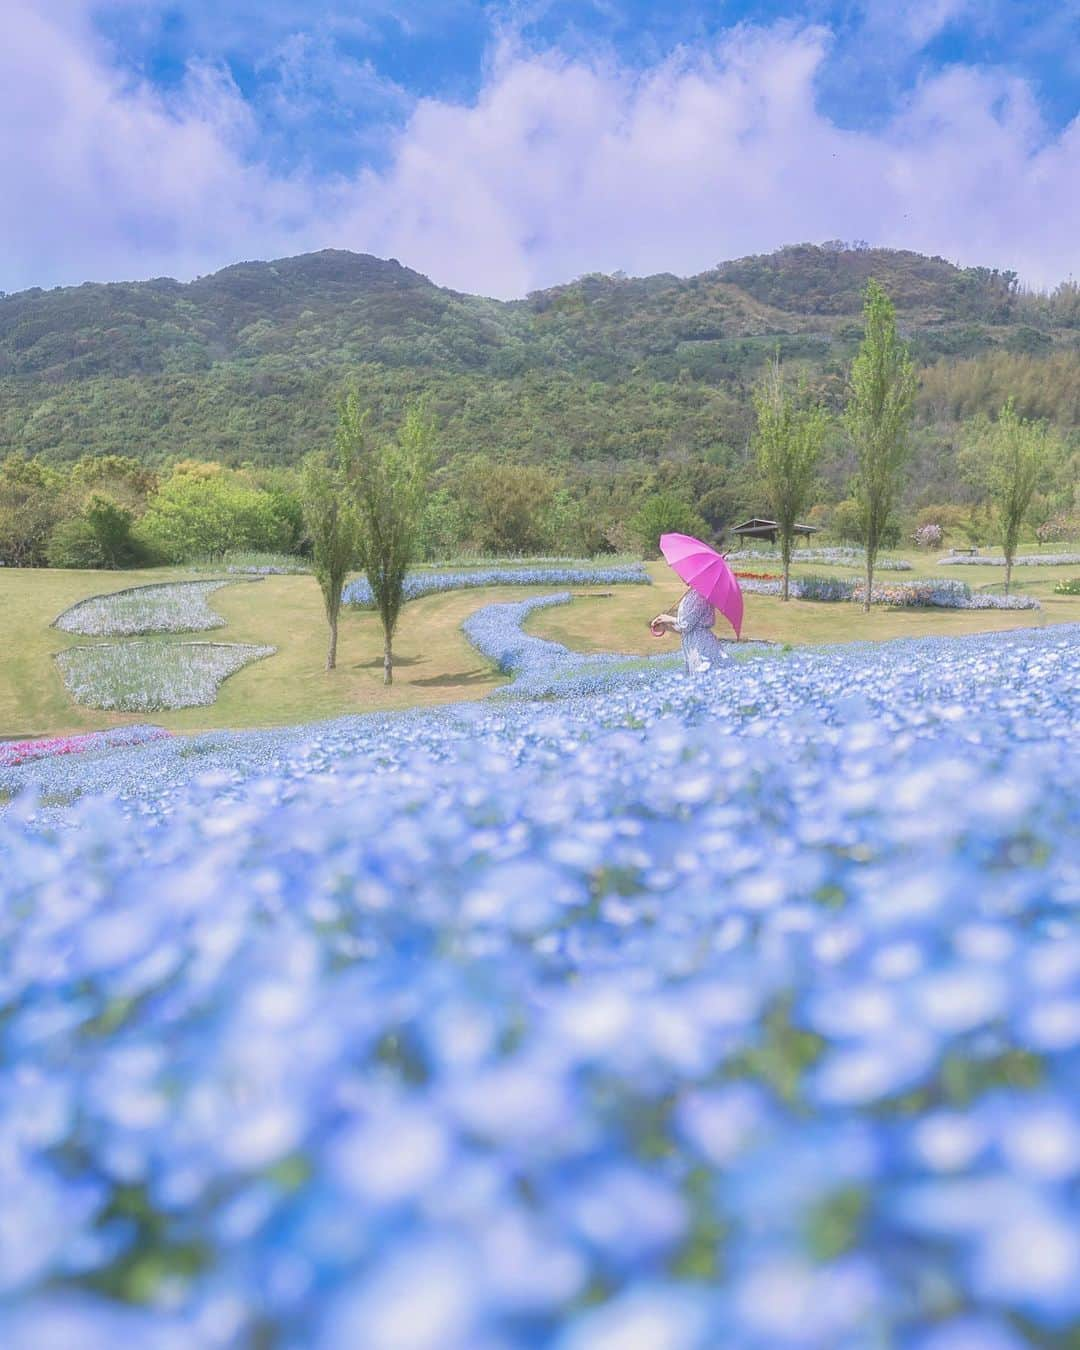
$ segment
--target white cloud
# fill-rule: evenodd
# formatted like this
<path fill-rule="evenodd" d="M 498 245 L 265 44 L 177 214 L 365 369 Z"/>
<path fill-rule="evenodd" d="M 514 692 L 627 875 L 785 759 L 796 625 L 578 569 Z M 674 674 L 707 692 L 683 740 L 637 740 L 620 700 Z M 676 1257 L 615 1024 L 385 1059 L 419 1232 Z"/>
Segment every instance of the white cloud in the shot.
<path fill-rule="evenodd" d="M 257 146 L 254 127 L 239 93 L 218 70 L 193 71 L 181 96 L 168 102 L 147 87 L 122 85 L 88 32 L 48 22 L 24 0 L 17 1 L 0 65 L 6 112 L 0 132 L 0 179 L 13 189 L 0 197 L 0 285 L 165 273 L 188 275 L 237 259 L 333 245 L 393 256 L 459 289 L 511 296 L 591 270 L 693 272 L 728 257 L 802 240 L 859 237 L 976 263 L 1017 267 L 1031 283 L 1046 284 L 1078 271 L 1076 224 L 1080 203 L 1080 120 L 1051 138 L 1025 84 L 998 72 L 952 69 L 926 79 L 884 125 L 867 132 L 841 129 L 817 110 L 813 88 L 830 39 L 822 29 L 736 30 L 712 53 L 685 51 L 644 73 L 505 46 L 493 58 L 485 87 L 473 105 L 422 100 L 392 143 L 388 169 L 332 182 L 277 175 L 249 160 Z M 956 4 L 927 5 L 939 16 Z"/>
<path fill-rule="evenodd" d="M 769 250 L 786 242 L 857 237 L 976 263 L 1018 267 L 1032 283 L 1050 283 L 1077 269 L 1076 217 L 1080 206 L 1080 122 L 1048 141 L 1027 86 L 1002 75 L 954 68 L 924 82 L 885 126 L 870 133 L 840 129 L 815 109 L 814 82 L 828 43 L 823 30 L 739 30 L 714 55 L 684 54 L 643 75 L 505 51 L 475 107 L 422 103 L 402 136 L 390 172 L 364 180 L 345 219 L 347 233 L 377 250 L 390 250 L 452 286 L 508 295 L 594 269 L 695 271 L 741 253 Z"/>
<path fill-rule="evenodd" d="M 5 15 L 0 67 L 3 110 L 0 134 L 0 283 L 6 287 L 174 272 L 185 276 L 272 242 L 280 247 L 293 228 L 310 224 L 310 196 L 299 182 L 277 181 L 242 158 L 254 132 L 248 108 L 225 72 L 205 65 L 192 66 L 181 89 L 168 102 L 146 86 L 122 81 L 72 4 L 15 1 Z"/>

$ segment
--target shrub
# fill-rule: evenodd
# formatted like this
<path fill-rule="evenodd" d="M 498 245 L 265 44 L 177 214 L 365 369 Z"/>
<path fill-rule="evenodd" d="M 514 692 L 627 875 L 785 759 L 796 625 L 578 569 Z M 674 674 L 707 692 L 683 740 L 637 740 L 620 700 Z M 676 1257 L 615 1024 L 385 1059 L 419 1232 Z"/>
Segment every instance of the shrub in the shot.
<path fill-rule="evenodd" d="M 944 538 L 956 534 L 964 534 L 971 522 L 970 511 L 963 507 L 948 503 L 938 503 L 924 506 L 917 513 L 914 522 L 916 533 L 920 527 L 929 524 L 936 524 L 941 528 Z"/>
<path fill-rule="evenodd" d="M 861 509 L 858 502 L 853 499 L 847 499 L 834 506 L 831 516 L 830 529 L 833 535 L 843 542 L 865 544 L 865 538 Z M 900 525 L 891 519 L 886 524 L 881 533 L 881 545 L 886 548 L 895 548 L 900 542 Z"/>
<path fill-rule="evenodd" d="M 167 561 L 180 562 L 204 558 L 221 558 L 228 550 L 285 551 L 293 537 L 293 526 L 271 493 L 249 484 L 242 476 L 211 465 L 180 465 L 152 498 L 138 528 L 138 538 L 156 549 Z"/>
<path fill-rule="evenodd" d="M 1040 545 L 1044 544 L 1075 541 L 1080 535 L 1080 520 L 1068 513 L 1057 513 L 1041 523 L 1035 530 L 1036 539 Z"/>
<path fill-rule="evenodd" d="M 704 520 L 687 499 L 673 491 L 661 491 L 644 498 L 627 522 L 629 532 L 645 557 L 659 557 L 659 537 L 666 532 L 678 532 L 697 537 L 703 536 L 708 531 Z"/>
<path fill-rule="evenodd" d="M 137 565 L 148 559 L 148 549 L 132 534 L 133 511 L 104 495 L 95 491 L 89 497 L 81 512 L 73 518 L 63 521 L 54 529 L 48 545 L 48 560 L 51 567 L 61 568 L 113 569 Z"/>
<path fill-rule="evenodd" d="M 1063 579 L 1057 582 L 1054 588 L 1054 593 L 1067 596 L 1080 596 L 1080 576 L 1068 579 Z"/>
<path fill-rule="evenodd" d="M 939 549 L 942 545 L 944 537 L 944 532 L 940 524 L 928 522 L 919 526 L 915 531 L 912 537 L 913 541 L 918 547 L 933 550 Z"/>
<path fill-rule="evenodd" d="M 554 499 L 556 482 L 547 471 L 537 466 L 498 462 L 478 457 L 468 462 L 460 472 L 456 495 L 461 527 L 480 552 L 517 556 L 539 552 L 549 547 L 551 532 L 549 515 Z M 441 525 L 444 531 L 451 522 L 452 516 L 447 505 Z"/>

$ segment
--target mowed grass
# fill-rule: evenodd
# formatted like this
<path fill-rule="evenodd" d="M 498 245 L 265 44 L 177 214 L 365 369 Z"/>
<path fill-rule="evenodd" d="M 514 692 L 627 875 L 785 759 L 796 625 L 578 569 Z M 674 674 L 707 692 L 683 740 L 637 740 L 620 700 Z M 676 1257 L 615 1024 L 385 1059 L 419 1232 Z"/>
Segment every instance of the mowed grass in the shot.
<path fill-rule="evenodd" d="M 1080 565 L 1061 568 L 1024 567 L 1015 570 L 1013 592 L 1035 595 L 1043 609 L 1026 611 L 992 610 L 903 609 L 875 605 L 867 615 L 853 602 L 782 602 L 778 597 L 746 594 L 742 638 L 794 644 L 823 644 L 932 635 L 958 635 L 1080 621 L 1080 597 L 1055 596 L 1052 589 L 1059 578 L 1080 575 Z M 655 583 L 646 594 L 642 588 L 614 588 L 602 599 L 582 598 L 570 607 L 539 611 L 526 622 L 526 630 L 583 652 L 610 651 L 644 654 L 678 649 L 678 637 L 653 638 L 646 627 L 652 615 L 675 607 L 685 588 L 663 562 L 647 565 Z M 1000 593 L 1003 577 L 1000 567 L 942 567 L 933 556 L 904 554 L 914 565 L 912 571 L 879 573 L 882 584 L 927 576 L 954 577 L 965 582 L 975 591 L 987 586 Z M 855 569 L 806 564 L 793 567 L 793 575 L 858 575 Z M 779 572 L 778 562 L 736 562 L 739 571 Z M 715 629 L 720 637 L 731 636 L 730 629 L 722 618 Z"/>
<path fill-rule="evenodd" d="M 52 621 L 77 599 L 133 586 L 206 577 L 207 573 L 174 568 L 112 573 L 85 571 L 0 569 L 0 610 L 5 630 L 0 652 L 0 737 L 26 737 L 62 734 L 149 720 L 182 733 L 214 728 L 283 725 L 353 713 L 438 704 L 484 695 L 505 682 L 467 642 L 459 629 L 467 615 L 485 604 L 551 592 L 559 587 L 497 587 L 429 596 L 406 605 L 395 642 L 395 684 L 388 690 L 382 685 L 382 637 L 374 612 L 343 612 L 337 671 L 324 671 L 326 627 L 318 586 L 310 575 L 276 576 L 222 588 L 209 601 L 228 623 L 212 633 L 216 641 L 274 645 L 276 654 L 229 677 L 213 706 L 147 714 L 123 714 L 80 707 L 68 695 L 53 654 L 87 639 L 51 628 Z M 945 635 L 1080 621 L 1080 597 L 1053 596 L 1056 579 L 1080 574 L 1080 567 L 1017 569 L 1017 587 L 1040 598 L 1042 611 L 873 610 L 868 617 L 856 605 L 801 602 L 747 595 L 744 637 L 797 644 L 872 640 L 937 633 Z M 654 640 L 647 631 L 648 618 L 676 603 L 683 588 L 665 564 L 649 564 L 654 586 L 574 587 L 574 605 L 542 611 L 529 621 L 528 629 L 582 651 L 619 651 L 635 655 L 677 650 L 677 639 Z M 908 554 L 916 566 L 912 572 L 881 574 L 884 581 L 927 575 L 957 576 L 975 589 L 987 585 L 1000 590 L 1002 571 L 991 567 L 942 568 L 932 556 Z M 740 562 L 743 570 L 776 571 L 775 562 Z M 804 566 L 795 571 L 851 574 L 850 570 Z M 182 641 L 180 634 L 156 640 Z"/>
<path fill-rule="evenodd" d="M 0 654 L 0 737 L 30 737 L 96 729 L 147 720 L 177 731 L 287 724 L 353 713 L 448 702 L 485 694 L 505 681 L 473 650 L 460 631 L 461 622 L 478 606 L 499 599 L 519 599 L 536 591 L 530 588 L 506 587 L 425 597 L 406 606 L 395 642 L 395 683 L 388 691 L 382 683 L 382 635 L 375 613 L 346 610 L 342 615 L 337 670 L 324 671 L 327 632 L 320 594 L 313 576 L 277 576 L 221 589 L 210 598 L 211 607 L 225 618 L 228 626 L 214 630 L 214 640 L 274 645 L 276 654 L 229 677 L 213 706 L 147 714 L 124 714 L 87 709 L 73 702 L 66 690 L 53 653 L 89 640 L 51 628 L 52 619 L 78 599 L 127 587 L 193 578 L 180 568 L 114 573 L 83 571 L 0 569 L 0 606 L 5 632 Z M 183 641 L 182 635 L 170 635 L 157 641 Z"/>

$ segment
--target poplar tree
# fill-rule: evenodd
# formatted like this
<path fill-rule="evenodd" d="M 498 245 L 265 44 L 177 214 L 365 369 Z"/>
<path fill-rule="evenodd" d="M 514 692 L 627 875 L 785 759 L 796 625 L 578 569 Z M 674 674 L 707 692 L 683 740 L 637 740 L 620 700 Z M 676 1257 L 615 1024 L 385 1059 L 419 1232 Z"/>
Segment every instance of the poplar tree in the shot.
<path fill-rule="evenodd" d="M 997 420 L 985 428 L 989 493 L 999 528 L 1005 561 L 1005 595 L 1009 593 L 1014 562 L 1021 529 L 1041 475 L 1051 459 L 1051 435 L 1045 423 L 1023 419 L 1017 413 L 1011 397 L 1002 408 Z"/>
<path fill-rule="evenodd" d="M 802 404 L 785 384 L 778 357 L 754 396 L 757 424 L 755 435 L 756 458 L 768 507 L 777 523 L 783 574 L 781 600 L 789 600 L 790 570 L 795 524 L 808 507 L 814 487 L 827 425 L 824 411 L 818 406 Z"/>
<path fill-rule="evenodd" d="M 348 444 L 342 447 L 340 432 L 337 453 L 332 457 L 324 452 L 313 453 L 303 461 L 300 478 L 300 492 L 305 529 L 312 548 L 314 573 L 322 594 L 329 630 L 329 638 L 325 669 L 329 671 L 336 668 L 339 620 L 344 586 L 349 572 L 356 565 L 359 546 L 359 523 L 353 500 L 352 472 L 354 467 Z"/>
<path fill-rule="evenodd" d="M 357 469 L 352 479 L 353 497 L 359 523 L 359 563 L 367 578 L 384 633 L 384 684 L 393 682 L 393 638 L 404 599 L 404 584 L 408 570 L 418 555 L 432 467 L 435 432 L 434 420 L 419 406 L 407 411 L 397 435 L 391 440 L 376 440 L 367 433 L 367 414 L 361 411 L 356 394 L 350 394 L 342 405 L 338 442 L 347 449 Z"/>
<path fill-rule="evenodd" d="M 864 612 L 870 612 L 874 567 L 884 531 L 899 495 L 909 448 L 908 438 L 917 379 L 909 349 L 898 337 L 894 306 L 880 284 L 870 278 L 864 296 L 864 338 L 852 367 L 845 421 L 856 451 L 857 473 L 853 487 L 859 508 L 866 555 Z"/>

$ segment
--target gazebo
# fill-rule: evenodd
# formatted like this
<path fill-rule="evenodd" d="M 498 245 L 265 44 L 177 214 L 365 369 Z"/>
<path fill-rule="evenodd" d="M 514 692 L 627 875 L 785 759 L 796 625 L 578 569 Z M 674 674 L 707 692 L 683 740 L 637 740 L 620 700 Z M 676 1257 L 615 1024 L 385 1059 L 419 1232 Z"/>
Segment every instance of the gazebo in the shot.
<path fill-rule="evenodd" d="M 776 545 L 779 535 L 779 526 L 776 521 L 760 518 L 753 518 L 731 528 L 731 534 L 741 539 L 762 539 Z M 820 530 L 818 526 L 796 523 L 793 528 L 793 532 L 797 537 L 807 538 Z"/>

